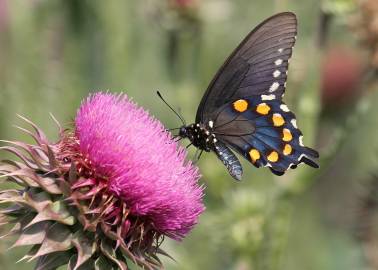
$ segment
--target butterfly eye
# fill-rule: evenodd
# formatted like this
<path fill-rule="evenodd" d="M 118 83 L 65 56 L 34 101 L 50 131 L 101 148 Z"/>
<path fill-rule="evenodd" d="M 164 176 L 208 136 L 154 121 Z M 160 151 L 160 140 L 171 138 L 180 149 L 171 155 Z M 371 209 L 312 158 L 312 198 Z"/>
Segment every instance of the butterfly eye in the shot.
<path fill-rule="evenodd" d="M 179 131 L 179 136 L 183 138 L 188 137 L 187 129 L 185 127 L 181 127 Z"/>

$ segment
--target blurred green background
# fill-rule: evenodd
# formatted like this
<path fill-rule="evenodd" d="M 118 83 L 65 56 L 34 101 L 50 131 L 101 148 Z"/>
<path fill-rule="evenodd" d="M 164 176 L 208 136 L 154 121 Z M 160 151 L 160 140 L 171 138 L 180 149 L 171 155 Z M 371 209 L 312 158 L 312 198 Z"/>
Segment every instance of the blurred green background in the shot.
<path fill-rule="evenodd" d="M 245 174 L 242 182 L 236 183 L 213 154 L 203 155 L 199 164 L 203 176 L 201 180 L 207 187 L 205 201 L 207 208 L 193 232 L 181 243 L 170 240 L 165 241 L 164 247 L 177 261 L 165 259 L 166 269 L 188 269 L 283 270 L 336 270 L 378 269 L 378 4 L 376 0 L 153 0 L 128 1 L 72 0 L 0 0 L 0 138 L 5 139 L 26 139 L 11 126 L 20 123 L 15 114 L 24 115 L 39 125 L 53 139 L 58 136 L 48 112 L 52 112 L 60 122 L 67 123 L 71 121 L 82 99 L 92 92 L 100 90 L 126 93 L 170 128 L 180 126 L 179 121 L 155 95 L 156 90 L 160 90 L 168 101 L 181 109 L 187 121 L 193 121 L 197 106 L 207 85 L 222 62 L 252 28 L 264 19 L 280 11 L 294 11 L 299 19 L 299 34 L 290 69 L 285 101 L 296 114 L 306 144 L 320 150 L 320 170 L 302 167 L 276 178 L 266 169 L 256 169 L 243 161 Z M 23 256 L 23 249 L 7 250 L 12 242 L 0 239 L 0 269 L 33 269 L 32 264 L 14 263 Z"/>

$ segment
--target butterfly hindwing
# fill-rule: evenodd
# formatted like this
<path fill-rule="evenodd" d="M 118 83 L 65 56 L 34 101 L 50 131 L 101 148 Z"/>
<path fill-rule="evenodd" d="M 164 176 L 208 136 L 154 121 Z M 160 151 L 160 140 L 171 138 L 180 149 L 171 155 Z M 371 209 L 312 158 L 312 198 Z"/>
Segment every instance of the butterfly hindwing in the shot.
<path fill-rule="evenodd" d="M 303 162 L 313 167 L 317 167 L 316 163 L 311 160 L 319 156 L 316 151 L 303 145 L 301 132 L 298 128 L 295 116 L 281 100 L 274 99 L 270 100 L 264 100 L 260 97 L 239 99 L 229 104 L 222 106 L 217 112 L 214 121 L 214 127 L 213 132 L 219 140 L 230 146 L 242 155 L 256 167 L 269 167 L 276 174 L 280 175 L 290 168 L 294 168 L 299 164 Z"/>
<path fill-rule="evenodd" d="M 204 123 L 213 117 L 214 112 L 220 107 L 225 104 L 242 97 L 248 97 L 264 95 L 274 95 L 276 99 L 281 99 L 285 89 L 285 84 L 287 77 L 288 63 L 292 53 L 292 49 L 295 43 L 297 31 L 297 20 L 295 14 L 288 12 L 284 12 L 276 15 L 264 21 L 251 32 L 247 36 L 229 57 L 217 73 L 206 91 L 197 111 L 196 122 L 200 122 Z"/>

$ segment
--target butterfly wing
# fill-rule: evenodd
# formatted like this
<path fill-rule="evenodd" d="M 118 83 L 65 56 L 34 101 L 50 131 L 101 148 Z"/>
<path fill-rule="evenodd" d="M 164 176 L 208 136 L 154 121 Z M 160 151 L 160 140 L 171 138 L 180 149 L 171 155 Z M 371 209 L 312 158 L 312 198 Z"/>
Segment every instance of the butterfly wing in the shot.
<path fill-rule="evenodd" d="M 318 153 L 314 150 L 308 147 L 304 146 L 302 133 L 298 128 L 295 116 L 283 102 L 279 100 L 261 99 L 261 97 L 254 97 L 252 98 L 240 99 L 230 104 L 226 104 L 220 108 L 215 115 L 213 133 L 219 141 L 232 148 L 257 167 L 269 167 L 274 174 L 281 175 L 289 168 L 295 168 L 302 162 L 317 169 L 318 166 L 312 159 L 318 158 Z"/>
<path fill-rule="evenodd" d="M 256 95 L 275 95 L 276 99 L 280 99 L 285 89 L 285 84 L 287 76 L 288 62 L 292 54 L 292 49 L 295 43 L 297 31 L 297 20 L 295 14 L 289 12 L 285 12 L 273 16 L 264 21 L 248 34 L 247 36 L 228 58 L 219 70 L 209 85 L 201 101 L 197 111 L 196 122 L 200 122 L 204 123 L 208 122 L 215 111 L 223 105 L 239 98 Z"/>
<path fill-rule="evenodd" d="M 266 166 L 270 168 L 274 174 L 281 175 L 289 168 L 294 168 L 302 162 L 314 167 L 318 166 L 311 160 L 318 157 L 318 153 L 314 150 L 303 145 L 301 131 L 297 128 L 295 116 L 282 101 L 282 97 L 285 90 L 289 60 L 292 54 L 292 49 L 295 43 L 297 31 L 297 21 L 294 13 L 284 12 L 267 19 L 254 29 L 241 43 L 226 61 L 217 73 L 207 89 L 198 109 L 196 118 L 196 122 L 206 124 L 211 127 L 217 139 L 238 152 L 257 167 Z"/>

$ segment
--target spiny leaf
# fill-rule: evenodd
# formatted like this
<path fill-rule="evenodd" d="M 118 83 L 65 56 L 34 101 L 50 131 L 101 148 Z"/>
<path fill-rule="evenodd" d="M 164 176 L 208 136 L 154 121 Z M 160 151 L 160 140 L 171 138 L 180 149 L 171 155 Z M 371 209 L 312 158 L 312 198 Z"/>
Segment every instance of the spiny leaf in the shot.
<path fill-rule="evenodd" d="M 17 115 L 17 116 L 26 122 L 31 125 L 36 132 L 38 140 L 37 143 L 41 144 L 42 143 L 47 143 L 48 141 L 46 136 L 41 129 L 38 128 L 33 122 L 22 116 L 18 114 Z"/>
<path fill-rule="evenodd" d="M 49 114 L 50 116 L 53 120 L 57 126 L 59 130 L 59 133 L 63 133 L 63 129 L 59 122 L 51 112 Z"/>
<path fill-rule="evenodd" d="M 77 179 L 77 170 L 76 166 L 74 162 L 72 162 L 69 170 L 69 175 L 68 179 L 71 185 L 74 185 L 72 184 L 76 183 Z"/>
<path fill-rule="evenodd" d="M 37 135 L 29 130 L 26 129 L 16 125 L 14 125 L 12 126 L 20 130 L 26 134 L 32 137 L 37 144 L 40 144 L 39 139 L 38 137 L 37 139 Z"/>
<path fill-rule="evenodd" d="M 17 222 L 16 223 L 12 229 L 6 234 L 0 237 L 0 239 L 11 235 L 18 234 L 24 230 L 25 228 L 34 217 L 36 215 L 33 213 L 29 213 L 25 215 L 14 220 L 11 221 Z"/>
<path fill-rule="evenodd" d="M 46 234 L 46 236 L 40 248 L 37 253 L 37 254 L 34 255 L 33 259 L 51 253 L 60 251 L 64 251 L 68 250 L 72 248 L 72 234 L 68 228 L 64 225 L 57 223 L 56 223 L 49 227 L 49 228 Z"/>
<path fill-rule="evenodd" d="M 49 222 L 40 222 L 42 223 L 35 224 L 23 230 L 18 239 L 13 245 L 12 248 L 19 246 L 31 245 L 38 244 L 42 244 L 42 243 L 45 238 L 47 229 L 53 223 Z"/>
<path fill-rule="evenodd" d="M 112 265 L 109 261 L 105 256 L 100 256 L 95 262 L 95 270 L 109 270 L 113 269 Z"/>
<path fill-rule="evenodd" d="M 57 221 L 57 222 L 68 225 L 72 225 L 75 224 L 75 219 L 66 208 L 63 202 L 61 201 L 57 201 L 45 207 L 42 211 L 38 212 L 34 219 L 32 220 L 28 226 L 30 226 L 39 222 L 49 220 Z"/>
<path fill-rule="evenodd" d="M 20 191 L 16 189 L 9 189 L 7 190 L 1 190 L 0 193 L 0 203 L 10 203 L 8 202 L 15 203 L 19 202 L 21 203 L 25 201 L 20 193 Z"/>
<path fill-rule="evenodd" d="M 48 144 L 46 144 L 46 147 L 48 151 L 47 153 L 48 153 L 49 164 L 50 166 L 50 170 L 53 170 L 59 166 L 58 162 L 55 157 L 54 152 L 53 152 Z"/>
<path fill-rule="evenodd" d="M 25 187 L 39 187 L 38 183 L 37 183 L 30 179 L 31 178 L 26 176 L 22 177 L 19 177 L 17 173 L 14 172 L 21 170 L 26 171 L 26 169 L 33 170 L 21 162 L 12 161 L 8 160 L 2 160 L 1 163 L 2 165 L 0 171 L 0 177 L 6 180 L 11 181 L 13 180 L 18 184 Z"/>
<path fill-rule="evenodd" d="M 39 257 L 37 261 L 36 265 L 34 269 L 37 270 L 54 270 L 58 268 L 60 266 L 67 264 L 71 256 L 72 255 L 68 252 L 57 252 Z"/>
<path fill-rule="evenodd" d="M 67 270 L 75 270 L 73 269 L 82 270 L 92 270 L 94 269 L 94 265 L 95 261 L 91 259 L 87 260 L 87 261 L 77 268 L 75 268 L 76 260 L 77 262 L 77 256 L 76 254 L 72 256 L 68 265 L 68 266 Z"/>
<path fill-rule="evenodd" d="M 24 196 L 23 196 L 27 205 L 33 208 L 39 212 L 43 211 L 48 205 L 52 205 L 53 201 L 52 203 L 50 196 L 46 193 L 44 192 L 40 192 L 36 193 L 32 191 L 29 191 L 24 193 Z"/>
<path fill-rule="evenodd" d="M 20 262 L 27 260 L 29 261 L 32 260 L 33 256 L 37 253 L 40 247 L 40 245 L 34 245 L 29 251 L 26 255 L 19 260 L 18 259 L 17 263 Z"/>
<path fill-rule="evenodd" d="M 59 195 L 57 194 L 62 194 L 62 190 L 60 188 L 57 183 L 57 179 L 43 176 L 44 177 L 39 177 L 35 179 L 32 179 L 40 185 L 40 187 L 49 193 Z"/>
<path fill-rule="evenodd" d="M 23 142 L 18 141 L 14 141 L 0 140 L 0 142 L 4 142 L 24 151 L 24 155 L 27 154 L 35 163 L 39 168 L 46 168 L 48 164 L 48 161 L 47 156 L 41 148 L 40 146 L 31 145 Z"/>
<path fill-rule="evenodd" d="M 24 153 L 21 152 L 21 151 L 14 147 L 8 146 L 2 146 L 1 148 L 0 146 L 0 150 L 3 150 L 12 153 L 21 159 L 25 164 L 26 165 L 31 168 L 36 170 L 39 169 L 40 169 L 35 163 L 32 159 L 27 158 Z"/>
<path fill-rule="evenodd" d="M 88 260 L 92 257 L 96 250 L 96 246 L 94 241 L 90 239 L 86 236 L 80 231 L 77 231 L 73 237 L 73 238 L 72 242 L 76 249 L 78 254 L 76 262 L 73 269 L 76 270 Z"/>
<path fill-rule="evenodd" d="M 129 269 L 125 263 L 119 260 L 119 258 L 117 258 L 116 254 L 113 248 L 108 244 L 104 242 L 106 241 L 102 241 L 100 245 L 101 250 L 105 256 L 118 266 L 121 270 L 129 270 Z"/>

